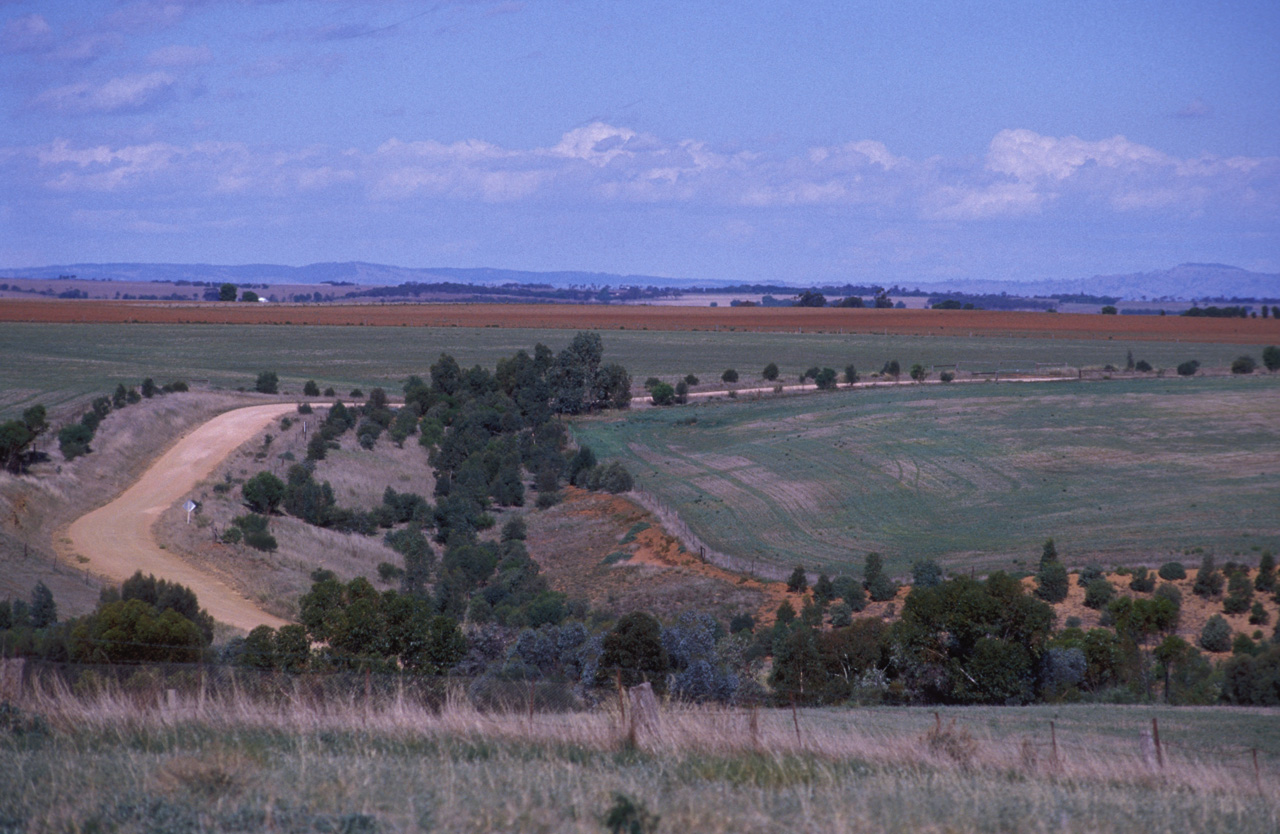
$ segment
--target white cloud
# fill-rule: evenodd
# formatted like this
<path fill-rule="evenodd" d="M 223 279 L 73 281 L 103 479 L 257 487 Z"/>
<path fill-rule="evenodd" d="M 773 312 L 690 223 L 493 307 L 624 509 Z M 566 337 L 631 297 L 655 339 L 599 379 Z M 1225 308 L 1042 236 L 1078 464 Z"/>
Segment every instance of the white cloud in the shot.
<path fill-rule="evenodd" d="M 0 52 L 10 53 L 39 52 L 46 50 L 53 41 L 53 30 L 43 16 L 33 13 L 8 20 L 0 31 Z"/>
<path fill-rule="evenodd" d="M 174 93 L 175 78 L 164 71 L 112 78 L 100 84 L 84 82 L 48 89 L 30 101 L 32 108 L 65 113 L 103 113 L 144 110 L 169 99 Z"/>
<path fill-rule="evenodd" d="M 987 158 L 987 167 L 993 171 L 1009 175 L 1021 181 L 1033 181 L 1038 179 L 1063 180 L 1071 176 L 1084 166 L 1091 164 L 1113 169 L 1128 166 L 1160 166 L 1173 164 L 1173 159 L 1153 149 L 1131 142 L 1122 136 L 1094 142 L 1085 141 L 1073 136 L 1063 138 L 1047 137 L 1025 130 L 1002 130 L 991 142 Z"/>
<path fill-rule="evenodd" d="M 213 51 L 207 46 L 178 45 L 174 44 L 157 49 L 148 54 L 147 63 L 152 66 L 160 67 L 185 68 L 210 64 L 213 60 Z"/>

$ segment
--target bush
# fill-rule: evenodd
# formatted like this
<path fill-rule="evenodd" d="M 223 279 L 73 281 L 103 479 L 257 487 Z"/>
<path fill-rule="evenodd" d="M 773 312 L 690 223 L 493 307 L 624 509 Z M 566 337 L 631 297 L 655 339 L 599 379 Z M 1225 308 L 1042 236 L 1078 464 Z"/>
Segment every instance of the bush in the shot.
<path fill-rule="evenodd" d="M 726 370 L 722 373 L 721 378 L 724 383 L 730 384 L 738 382 L 739 378 L 738 372 L 734 369 L 731 368 Z"/>
<path fill-rule="evenodd" d="M 1158 574 L 1160 578 L 1170 581 L 1175 581 L 1185 579 L 1187 575 L 1185 568 L 1182 563 L 1175 561 L 1165 562 L 1159 569 Z"/>
<path fill-rule="evenodd" d="M 828 390 L 835 389 L 837 385 L 837 374 L 832 368 L 823 368 L 814 376 L 814 381 L 820 390 Z"/>
<path fill-rule="evenodd" d="M 91 452 L 90 444 L 94 435 L 94 431 L 82 423 L 77 423 L 63 427 L 59 432 L 58 437 L 60 450 L 64 458 L 69 461 L 79 456 Z"/>
<path fill-rule="evenodd" d="M 1145 360 L 1138 360 L 1134 366 L 1134 370 L 1144 373 L 1150 373 L 1153 369 L 1152 365 Z"/>
<path fill-rule="evenodd" d="M 1182 595 L 1176 586 L 1168 583 L 1163 583 L 1156 589 L 1154 598 L 1158 600 L 1167 600 L 1180 610 L 1182 602 Z"/>
<path fill-rule="evenodd" d="M 646 390 L 650 390 L 655 386 L 662 382 L 659 378 L 650 376 L 646 379 L 643 386 Z"/>
<path fill-rule="evenodd" d="M 1252 374 L 1256 369 L 1257 365 L 1256 361 L 1251 356 L 1243 355 L 1235 359 L 1231 364 L 1230 369 L 1233 374 Z"/>
<path fill-rule="evenodd" d="M 1273 372 L 1280 370 L 1280 347 L 1274 346 L 1268 346 L 1262 350 L 1262 361 L 1267 370 Z"/>
<path fill-rule="evenodd" d="M 894 359 L 886 362 L 881 369 L 881 375 L 891 376 L 896 379 L 900 376 L 901 370 L 898 360 Z"/>
<path fill-rule="evenodd" d="M 1086 588 L 1085 596 L 1083 604 L 1087 607 L 1096 610 L 1102 610 L 1106 608 L 1115 596 L 1115 590 L 1109 581 L 1103 577 L 1099 577 L 1090 581 Z"/>
<path fill-rule="evenodd" d="M 846 383 L 852 385 L 858 381 L 858 374 L 854 365 L 849 363 L 844 370 L 844 378 Z"/>
<path fill-rule="evenodd" d="M 285 494 L 286 487 L 284 482 L 270 472 L 263 471 L 249 479 L 242 487 L 242 493 L 245 503 L 253 510 L 258 513 L 270 514 L 276 511 Z"/>
<path fill-rule="evenodd" d="M 1069 578 L 1066 568 L 1056 560 L 1050 560 L 1044 564 L 1037 576 L 1037 586 L 1035 594 L 1038 598 L 1050 603 L 1057 603 L 1066 599 L 1069 588 Z"/>
<path fill-rule="evenodd" d="M 949 371 L 945 371 L 940 374 L 939 378 L 942 383 L 951 383 L 955 378 L 955 374 Z"/>
<path fill-rule="evenodd" d="M 1214 559 L 1211 554 L 1205 554 L 1193 585 L 1193 593 L 1204 598 L 1216 596 L 1222 592 L 1224 581 L 1222 574 L 1216 569 Z"/>
<path fill-rule="evenodd" d="M 773 381 L 777 379 L 779 374 L 779 367 L 774 363 L 770 362 L 762 371 L 762 378 L 768 381 Z"/>
<path fill-rule="evenodd" d="M 1248 610 L 1252 601 L 1253 585 L 1244 571 L 1232 572 L 1227 588 L 1229 593 L 1223 604 L 1224 612 L 1228 614 L 1241 614 Z"/>
<path fill-rule="evenodd" d="M 913 588 L 930 588 L 941 584 L 943 580 L 942 570 L 936 562 L 927 559 L 918 561 L 912 565 L 912 580 Z"/>
<path fill-rule="evenodd" d="M 808 586 L 806 571 L 802 565 L 796 565 L 789 577 L 787 581 L 787 590 L 791 593 L 803 593 L 807 590 Z"/>
<path fill-rule="evenodd" d="M 698 377 L 691 373 L 685 376 L 683 381 L 689 386 L 697 386 L 700 381 Z"/>
<path fill-rule="evenodd" d="M 1176 368 L 1176 372 L 1181 376 L 1191 376 L 1195 375 L 1199 367 L 1199 362 L 1196 360 L 1190 360 L 1180 363 Z"/>
<path fill-rule="evenodd" d="M 1268 550 L 1263 552 L 1260 559 L 1258 572 L 1254 581 L 1255 590 L 1262 592 L 1269 592 L 1275 590 L 1277 577 L 1276 572 L 1276 562 L 1272 552 Z"/>
<path fill-rule="evenodd" d="M 249 546 L 261 551 L 268 552 L 272 552 L 276 550 L 278 546 L 276 539 L 268 532 L 264 530 L 258 531 L 246 532 L 244 536 L 244 542 Z"/>
<path fill-rule="evenodd" d="M 911 366 L 909 373 L 911 379 L 919 383 L 928 377 L 928 371 L 922 364 L 916 363 Z"/>
<path fill-rule="evenodd" d="M 1232 630 L 1228 622 L 1220 615 L 1214 614 L 1206 623 L 1201 632 L 1199 639 L 1200 646 L 1207 651 L 1214 652 L 1225 652 L 1231 649 Z"/>
<path fill-rule="evenodd" d="M 320 397 L 320 390 L 317 384 L 314 380 L 309 380 L 304 383 L 303 390 L 304 396 L 313 397 Z"/>
<path fill-rule="evenodd" d="M 1129 586 L 1130 590 L 1141 593 L 1149 593 L 1155 589 L 1155 577 L 1147 568 L 1140 568 L 1135 570 L 1130 581 Z"/>
<path fill-rule="evenodd" d="M 663 382 L 658 382 L 649 389 L 650 391 L 653 404 L 657 406 L 668 406 L 673 404 L 675 400 L 675 389 L 670 384 Z"/>
<path fill-rule="evenodd" d="M 1087 565 L 1079 569 L 1077 577 L 1077 584 L 1081 587 L 1086 587 L 1095 580 L 1103 577 L 1103 570 L 1097 565 Z"/>
<path fill-rule="evenodd" d="M 259 374 L 255 383 L 255 391 L 266 394 L 274 394 L 278 393 L 278 375 L 272 371 L 264 371 Z"/>

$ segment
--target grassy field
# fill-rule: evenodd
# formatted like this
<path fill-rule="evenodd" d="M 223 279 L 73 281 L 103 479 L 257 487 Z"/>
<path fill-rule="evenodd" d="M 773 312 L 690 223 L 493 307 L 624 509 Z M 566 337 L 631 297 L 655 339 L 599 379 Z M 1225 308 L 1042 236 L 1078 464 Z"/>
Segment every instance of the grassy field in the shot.
<path fill-rule="evenodd" d="M 465 367 L 477 363 L 492 368 L 497 359 L 542 342 L 558 351 L 573 337 L 569 331 L 490 328 L 333 327 L 246 325 L 46 324 L 5 323 L 0 329 L 0 417 L 6 417 L 37 401 L 53 407 L 152 377 L 160 383 L 174 379 L 207 380 L 214 388 L 251 388 L 259 371 L 276 370 L 285 390 L 299 391 L 303 381 L 313 378 L 342 390 L 377 385 L 396 388 L 410 373 L 423 375 L 443 350 L 452 353 Z M 960 363 L 968 369 L 1032 368 L 1037 362 L 1089 367 L 1124 366 L 1127 349 L 1159 369 L 1193 358 L 1207 366 L 1224 367 L 1239 354 L 1261 355 L 1257 348 L 1226 344 L 1194 344 L 1010 338 L 974 338 L 776 333 L 630 331 L 604 331 L 606 359 L 626 365 L 636 385 L 651 375 L 672 380 L 691 372 L 707 383 L 718 382 L 722 370 L 736 367 L 745 383 L 753 381 L 768 362 L 778 363 L 784 378 L 794 381 L 802 371 L 814 365 L 843 369 L 852 362 L 861 372 L 879 369 L 887 360 L 898 359 L 904 369 L 917 361 L 927 365 Z"/>
<path fill-rule="evenodd" d="M 1274 714 L 1261 710 L 1058 707 L 940 711 L 942 734 L 931 735 L 933 712 L 907 709 L 760 711 L 754 733 L 746 710 L 664 708 L 656 726 L 638 733 L 636 748 L 626 747 L 617 714 L 609 708 L 564 715 L 480 714 L 456 703 L 437 713 L 404 703 L 379 706 L 203 701 L 182 697 L 172 704 L 63 696 L 32 700 L 18 719 L 19 732 L 0 730 L 0 765 L 8 781 L 0 796 L 0 828 L 7 830 L 217 831 L 232 830 L 316 831 L 599 832 L 620 794 L 661 821 L 635 831 L 1129 832 L 1133 831 L 1272 832 L 1280 818 L 1274 787 L 1280 753 Z M 1142 739 L 1153 717 L 1159 720 L 1165 762 L 1159 766 Z M 1057 723 L 1058 759 L 1049 744 L 1049 721 Z M 39 715 L 48 729 L 29 731 L 32 715 Z"/>
<path fill-rule="evenodd" d="M 1212 548 L 1222 558 L 1280 547 L 1276 498 L 1280 488 L 1280 384 L 1270 377 L 992 385 L 912 386 L 646 410 L 578 424 L 576 434 L 602 458 L 620 458 L 633 470 L 638 487 L 674 509 L 700 540 L 749 569 L 784 571 L 797 563 L 834 573 L 854 571 L 871 550 L 884 554 L 887 568 L 901 575 L 916 558 L 929 557 L 952 569 L 1034 568 L 1044 540 L 1052 536 L 1067 564 L 1159 563 L 1192 547 Z"/>

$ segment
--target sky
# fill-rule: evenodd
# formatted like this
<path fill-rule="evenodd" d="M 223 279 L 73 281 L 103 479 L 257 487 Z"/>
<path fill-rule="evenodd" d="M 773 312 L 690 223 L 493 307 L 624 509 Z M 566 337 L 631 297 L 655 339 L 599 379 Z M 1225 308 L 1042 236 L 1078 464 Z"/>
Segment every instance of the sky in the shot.
<path fill-rule="evenodd" d="M 415 0 L 0 0 L 0 268 L 97 262 L 257 263 L 370 262 L 406 266 L 598 271 L 714 281 L 901 284 L 973 279 L 1042 281 L 1164 269 L 1185 262 L 1221 263 L 1280 273 L 1280 4 L 1264 2 L 979 2 L 633 2 L 629 0 Z"/>

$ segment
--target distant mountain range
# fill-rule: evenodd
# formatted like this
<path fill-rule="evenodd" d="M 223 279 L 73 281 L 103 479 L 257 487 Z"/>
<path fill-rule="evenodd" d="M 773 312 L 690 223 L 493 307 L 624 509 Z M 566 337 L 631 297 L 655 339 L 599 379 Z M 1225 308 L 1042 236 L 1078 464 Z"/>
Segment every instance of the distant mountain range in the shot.
<path fill-rule="evenodd" d="M 82 280 L 158 282 L 188 281 L 221 283 L 300 284 L 345 283 L 366 286 L 392 286 L 407 283 L 455 282 L 484 285 L 535 284 L 563 287 L 647 286 L 670 288 L 715 288 L 742 284 L 734 281 L 709 281 L 652 276 L 570 271 L 539 272 L 486 268 L 413 268 L 358 262 L 312 264 L 298 267 L 266 264 L 225 266 L 201 264 L 95 263 L 0 269 L 0 277 L 52 279 L 71 274 Z M 981 280 L 960 280 L 944 283 L 899 284 L 905 289 L 919 289 L 931 292 L 1002 293 L 1024 296 L 1075 294 L 1118 297 L 1125 299 L 1181 299 L 1280 298 L 1280 274 L 1258 273 L 1227 265 L 1186 263 L 1163 271 L 1097 276 L 1075 280 L 1022 282 Z M 807 285 L 789 284 L 797 288 Z"/>

